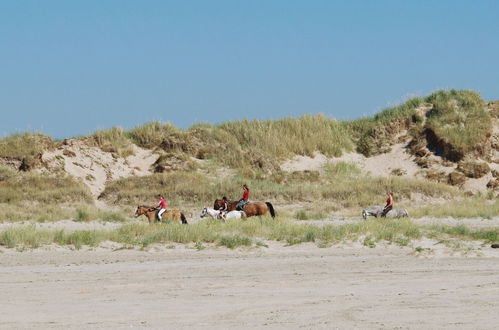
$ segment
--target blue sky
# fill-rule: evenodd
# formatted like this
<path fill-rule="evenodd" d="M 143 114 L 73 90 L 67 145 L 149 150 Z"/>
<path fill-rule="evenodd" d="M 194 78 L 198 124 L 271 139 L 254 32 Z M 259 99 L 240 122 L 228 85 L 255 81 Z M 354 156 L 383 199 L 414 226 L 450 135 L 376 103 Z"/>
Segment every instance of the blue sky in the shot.
<path fill-rule="evenodd" d="M 320 112 L 339 119 L 351 119 L 373 114 L 382 109 L 399 103 L 413 95 L 426 95 L 437 89 L 475 89 L 487 100 L 499 99 L 499 1 L 331 1 L 256 0 L 198 1 L 136 1 L 118 0 L 56 1 L 0 0 L 0 136 L 23 131 L 39 131 L 57 138 L 89 134 L 96 130 L 118 126 L 129 128 L 154 120 L 170 122 L 184 129 L 199 121 L 215 123 L 246 118 L 272 119 Z"/>

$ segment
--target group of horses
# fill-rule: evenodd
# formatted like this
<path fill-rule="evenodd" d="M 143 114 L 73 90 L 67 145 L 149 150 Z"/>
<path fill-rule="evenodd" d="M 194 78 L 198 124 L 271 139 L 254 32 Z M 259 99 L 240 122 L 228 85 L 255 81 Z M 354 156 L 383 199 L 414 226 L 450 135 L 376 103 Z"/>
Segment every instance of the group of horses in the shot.
<path fill-rule="evenodd" d="M 238 219 L 255 216 L 261 216 L 270 214 L 273 219 L 276 215 L 276 214 L 272 204 L 269 202 L 253 202 L 245 204 L 242 210 L 236 210 L 238 201 L 227 201 L 227 212 L 221 214 L 220 209 L 224 206 L 224 201 L 218 198 L 214 203 L 213 209 L 205 207 L 202 211 L 200 215 L 201 218 L 208 217 L 225 220 L 230 219 Z M 158 222 L 157 216 L 158 210 L 156 207 L 141 205 L 139 205 L 136 210 L 135 215 L 137 217 L 143 215 L 147 217 L 150 223 Z M 179 210 L 167 210 L 162 215 L 162 219 L 170 219 L 177 223 L 188 224 L 187 220 L 183 212 Z M 362 216 L 365 220 L 369 216 L 373 216 L 377 218 L 383 216 L 383 206 L 372 206 L 362 210 Z M 388 218 L 408 217 L 408 211 L 405 209 L 392 209 L 384 215 Z"/>
<path fill-rule="evenodd" d="M 270 214 L 273 219 L 276 214 L 272 204 L 269 202 L 252 202 L 245 204 L 241 210 L 236 210 L 239 201 L 227 201 L 227 212 L 220 217 L 220 209 L 224 206 L 224 201 L 218 198 L 214 203 L 213 209 L 205 208 L 202 211 L 200 217 L 203 218 L 207 216 L 214 218 L 220 218 L 225 221 L 227 219 L 236 219 L 257 216 L 262 216 Z M 150 206 L 140 205 L 136 208 L 135 216 L 138 217 L 144 215 L 149 221 L 149 223 L 153 223 L 158 222 L 157 213 L 158 215 L 158 208 Z M 161 219 L 170 219 L 177 223 L 187 224 L 188 223 L 184 213 L 179 210 L 167 210 L 162 215 Z"/>

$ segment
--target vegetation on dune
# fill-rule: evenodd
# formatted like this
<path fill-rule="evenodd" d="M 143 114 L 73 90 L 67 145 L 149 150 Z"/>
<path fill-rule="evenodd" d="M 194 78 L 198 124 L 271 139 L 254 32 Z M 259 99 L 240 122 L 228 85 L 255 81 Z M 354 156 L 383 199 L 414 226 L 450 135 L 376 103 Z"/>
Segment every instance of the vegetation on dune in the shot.
<path fill-rule="evenodd" d="M 249 179 L 238 174 L 223 177 L 211 176 L 195 171 L 185 172 L 176 172 L 168 174 L 156 174 L 144 177 L 132 177 L 118 180 L 110 183 L 100 197 L 112 204 L 141 204 L 154 199 L 154 194 L 160 192 L 167 195 L 172 205 L 197 204 L 204 202 L 210 205 L 215 199 L 225 195 L 230 198 L 235 199 L 239 198 L 241 183 L 247 183 L 252 191 L 252 199 L 256 200 L 286 203 L 299 202 L 312 202 L 320 212 L 326 212 L 324 205 L 331 209 L 358 207 L 374 204 L 379 204 L 384 192 L 390 190 L 395 191 L 399 200 L 411 198 L 411 194 L 419 194 L 432 197 L 456 197 L 462 195 L 457 189 L 444 184 L 421 180 L 396 177 L 378 178 L 361 174 L 359 169 L 350 163 L 339 162 L 334 164 L 328 164 L 322 173 L 317 172 L 317 178 L 310 180 L 310 176 L 297 176 L 292 173 L 281 172 L 253 179 Z"/>
<path fill-rule="evenodd" d="M 485 104 L 478 93 L 471 91 L 463 90 L 459 91 L 455 90 L 446 91 L 439 90 L 426 97 L 413 98 L 398 106 L 384 110 L 374 116 L 344 123 L 350 130 L 351 136 L 357 147 L 357 151 L 367 156 L 386 151 L 395 136 L 403 130 L 407 130 L 414 143 L 420 142 L 435 150 L 440 154 L 453 161 L 461 160 L 467 154 L 474 152 L 483 153 L 483 143 L 491 134 L 491 115 L 485 109 Z M 423 107 L 424 111 L 417 111 Z"/>
<path fill-rule="evenodd" d="M 105 152 L 109 152 L 113 153 L 122 157 L 126 157 L 134 154 L 132 143 L 128 137 L 126 132 L 122 129 L 118 127 L 114 127 L 107 130 L 101 130 L 94 133 L 90 138 L 90 143 L 98 147 Z"/>
<path fill-rule="evenodd" d="M 0 220 L 17 221 L 21 220 L 34 219 L 41 221 L 46 221 L 66 218 L 70 217 L 73 211 L 67 209 L 67 206 L 78 204 L 84 204 L 93 203 L 93 199 L 88 188 L 83 184 L 68 176 L 55 176 L 33 172 L 24 172 L 15 170 L 9 167 L 0 165 Z"/>
<path fill-rule="evenodd" d="M 421 106 L 426 104 L 424 98 L 412 98 L 401 105 L 383 110 L 374 116 L 351 121 L 347 121 L 342 124 L 347 128 L 356 146 L 356 150 L 366 156 L 370 156 L 385 151 L 389 146 L 391 141 L 395 135 L 404 129 L 408 129 L 412 126 L 421 124 L 423 120 L 420 115 L 416 110 Z"/>
<path fill-rule="evenodd" d="M 140 146 L 151 148 L 158 148 L 166 152 L 180 152 L 201 159 L 213 159 L 225 166 L 239 169 L 252 168 L 269 171 L 276 170 L 278 162 L 295 155 L 311 155 L 317 151 L 329 156 L 339 156 L 345 150 L 352 150 L 353 146 L 350 140 L 348 133 L 339 122 L 321 115 L 307 115 L 299 118 L 287 118 L 273 121 L 245 120 L 225 123 L 220 125 L 198 124 L 185 131 L 180 130 L 169 124 L 151 122 L 135 128 L 128 133 L 131 139 Z"/>
<path fill-rule="evenodd" d="M 197 124 L 186 130 L 179 129 L 168 123 L 150 122 L 128 131 L 116 127 L 94 133 L 88 141 L 107 151 L 126 156 L 133 153 L 132 142 L 144 148 L 157 148 L 166 152 L 181 152 L 187 155 L 201 159 L 213 159 L 223 165 L 238 169 L 249 167 L 269 171 L 275 170 L 278 162 L 296 155 L 311 155 L 315 152 L 320 152 L 328 156 L 339 156 L 343 152 L 355 149 L 367 156 L 385 151 L 395 136 L 403 130 L 409 130 L 409 134 L 416 139 L 428 139 L 432 147 L 440 148 L 443 155 L 452 158 L 454 154 L 463 155 L 469 152 L 479 150 L 481 145 L 491 132 L 491 114 L 485 110 L 485 104 L 478 93 L 470 91 L 442 90 L 425 97 L 413 98 L 398 106 L 386 109 L 373 116 L 352 121 L 340 122 L 322 115 L 307 115 L 296 118 L 287 118 L 276 120 L 244 120 L 224 123 L 219 125 Z M 54 146 L 54 142 L 48 137 L 38 134 L 15 134 L 0 141 L 0 157 L 33 157 Z M 423 106 L 426 111 L 419 111 Z"/>
<path fill-rule="evenodd" d="M 455 161 L 462 159 L 469 152 L 476 151 L 483 154 L 483 144 L 491 132 L 492 127 L 490 115 L 485 109 L 485 104 L 477 92 L 469 91 L 460 91 L 452 90 L 448 92 L 442 91 L 436 92 L 427 97 L 427 101 L 433 104 L 433 109 L 427 114 L 428 118 L 426 125 L 426 133 L 432 144 L 446 157 Z"/>
<path fill-rule="evenodd" d="M 430 226 L 421 228 L 409 220 L 405 219 L 381 219 L 337 226 L 325 226 L 301 225 L 281 220 L 266 218 L 254 218 L 250 220 L 236 220 L 225 223 L 214 220 L 204 221 L 189 226 L 168 223 L 155 225 L 137 224 L 129 224 L 112 231 L 86 231 L 66 232 L 62 230 L 37 230 L 32 226 L 10 228 L 0 232 L 0 245 L 12 248 L 34 248 L 47 244 L 69 245 L 78 249 L 85 245 L 90 246 L 95 246 L 104 241 L 111 241 L 130 246 L 146 247 L 154 243 L 171 243 L 194 244 L 197 249 L 203 248 L 202 243 L 210 243 L 233 248 L 244 246 L 266 246 L 261 240 L 270 240 L 282 242 L 288 245 L 292 245 L 309 242 L 314 243 L 321 247 L 326 247 L 331 244 L 349 241 L 361 241 L 365 246 L 374 247 L 378 242 L 383 241 L 401 246 L 407 246 L 412 240 L 424 237 L 436 238 L 449 237 L 483 240 L 487 242 L 499 242 L 499 229 L 490 229 L 472 230 L 464 226 L 453 227 L 443 226 Z"/>
<path fill-rule="evenodd" d="M 427 177 L 461 186 L 467 177 L 480 177 L 490 172 L 490 168 L 466 160 L 485 152 L 484 142 L 491 133 L 491 116 L 495 116 L 497 107 L 487 112 L 483 101 L 476 92 L 451 90 L 436 92 L 426 97 L 413 98 L 398 106 L 386 109 L 371 117 L 341 123 L 323 115 L 312 115 L 274 120 L 242 120 L 215 125 L 198 123 L 185 131 L 167 123 L 150 122 L 128 131 L 116 127 L 99 131 L 84 139 L 86 143 L 123 157 L 131 155 L 135 145 L 156 150 L 161 155 L 153 167 L 155 174 L 144 177 L 131 177 L 110 182 L 99 198 L 114 205 L 134 205 L 152 202 L 158 192 L 165 193 L 173 207 L 182 208 L 186 205 L 212 204 L 213 200 L 224 195 L 237 200 L 240 196 L 240 185 L 245 182 L 251 187 L 253 200 L 270 201 L 284 204 L 301 203 L 310 206 L 294 214 L 298 219 L 325 218 L 333 211 L 363 207 L 383 202 L 382 194 L 388 190 L 394 191 L 400 206 L 409 208 L 413 215 L 414 206 L 406 203 L 416 195 L 427 197 L 462 198 L 463 194 L 456 189 L 445 184 L 394 176 L 383 178 L 372 177 L 364 174 L 351 163 L 328 164 L 320 171 L 283 172 L 279 166 L 283 160 L 299 155 L 313 156 L 316 151 L 328 156 L 340 156 L 343 152 L 356 150 L 368 156 L 387 151 L 393 143 L 410 140 L 411 151 L 429 148 L 454 161 L 461 160 L 459 167 L 449 176 L 442 172 L 427 171 Z M 67 218 L 83 221 L 106 218 L 122 220 L 126 217 L 121 214 L 104 214 L 94 210 L 90 193 L 82 183 L 68 177 L 17 171 L 3 165 L 0 169 L 0 220 L 13 220 L 36 219 L 40 221 Z M 26 169 L 36 168 L 37 162 L 41 164 L 42 151 L 54 149 L 57 145 L 51 138 L 40 134 L 14 134 L 0 140 L 0 161 L 6 164 L 13 159 L 26 165 Z M 449 214 L 482 215 L 486 217 L 498 215 L 497 208 L 482 198 L 479 203 L 487 203 L 490 212 L 484 212 L 470 204 L 468 208 L 448 206 Z M 428 207 L 417 211 L 418 215 L 442 215 L 447 206 L 441 208 Z M 431 161 L 425 158 L 417 160 L 422 164 Z"/>
<path fill-rule="evenodd" d="M 495 199 L 491 200 L 478 196 L 467 199 L 454 200 L 438 205 L 423 206 L 418 208 L 414 208 L 414 211 L 410 214 L 414 217 L 418 217 L 429 216 L 443 218 L 443 217 L 464 218 L 481 218 L 490 219 L 499 215 L 499 200 Z"/>
<path fill-rule="evenodd" d="M 47 174 L 32 172 L 20 172 L 5 166 L 0 166 L 0 203 L 9 203 L 18 204 L 22 202 L 26 202 L 44 204 L 52 204 L 82 202 L 92 202 L 92 197 L 87 187 L 69 176 L 54 176 Z"/>
<path fill-rule="evenodd" d="M 9 162 L 14 161 L 14 164 L 21 170 L 28 171 L 41 165 L 41 157 L 43 152 L 53 150 L 57 144 L 49 137 L 38 133 L 24 133 L 22 134 L 14 134 L 6 137 L 0 140 L 0 159 Z"/>

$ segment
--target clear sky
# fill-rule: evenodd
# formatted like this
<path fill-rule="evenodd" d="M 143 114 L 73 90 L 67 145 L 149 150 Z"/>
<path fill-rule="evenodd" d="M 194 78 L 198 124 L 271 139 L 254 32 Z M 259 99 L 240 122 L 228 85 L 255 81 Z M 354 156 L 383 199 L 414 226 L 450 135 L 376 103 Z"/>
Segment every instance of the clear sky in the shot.
<path fill-rule="evenodd" d="M 98 129 L 120 126 L 127 129 L 154 120 L 170 122 L 184 129 L 199 121 L 215 123 L 245 118 L 272 119 L 320 112 L 339 119 L 351 119 L 373 114 L 386 107 L 397 104 L 414 95 L 425 95 L 437 89 L 475 89 L 487 100 L 499 99 L 499 1 L 414 0 L 376 1 L 211 0 L 145 1 L 110 0 L 60 1 L 0 0 L 0 136 L 23 131 L 39 131 L 57 138 L 89 134 Z"/>

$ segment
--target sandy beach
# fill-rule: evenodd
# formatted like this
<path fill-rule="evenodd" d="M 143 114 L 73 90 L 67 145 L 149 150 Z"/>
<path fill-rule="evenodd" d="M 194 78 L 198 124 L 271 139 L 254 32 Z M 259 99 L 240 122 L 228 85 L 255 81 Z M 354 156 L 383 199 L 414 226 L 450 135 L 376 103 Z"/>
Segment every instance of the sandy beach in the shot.
<path fill-rule="evenodd" d="M 269 241 L 269 246 L 232 250 L 212 246 L 200 251 L 184 245 L 153 245 L 146 251 L 105 248 L 84 249 L 75 251 L 64 248 L 50 248 L 19 252 L 13 249 L 4 249 L 0 255 L 0 289 L 2 293 L 0 329 L 127 329 L 132 328 L 149 329 L 359 329 L 494 329 L 499 323 L 499 279 L 499 251 L 484 247 L 485 253 L 474 253 L 466 256 L 443 253 L 415 254 L 412 249 L 388 245 L 372 249 L 356 244 L 319 248 L 313 244 L 289 246 Z"/>

